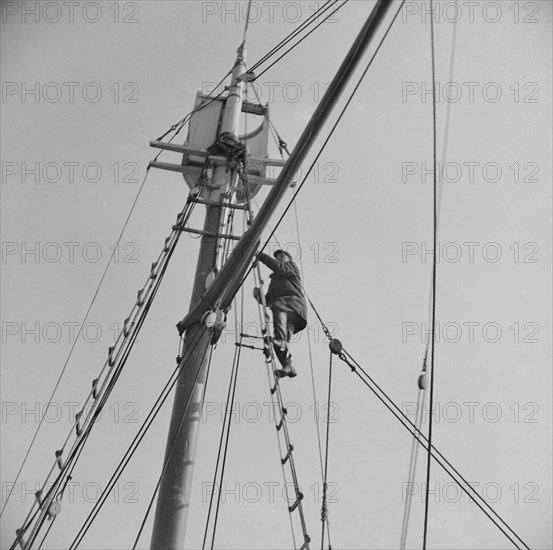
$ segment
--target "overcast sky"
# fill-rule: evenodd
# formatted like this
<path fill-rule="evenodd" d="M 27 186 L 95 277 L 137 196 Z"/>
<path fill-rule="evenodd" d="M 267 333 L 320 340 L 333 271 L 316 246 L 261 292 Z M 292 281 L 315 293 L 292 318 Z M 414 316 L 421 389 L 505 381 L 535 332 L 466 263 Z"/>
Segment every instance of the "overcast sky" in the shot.
<path fill-rule="evenodd" d="M 138 190 L 153 151 L 148 145 L 192 109 L 197 90 L 208 90 L 230 70 L 244 30 L 246 2 L 189 1 L 2 2 L 1 44 L 2 94 L 2 506 L 13 482 Z M 450 116 L 439 231 L 434 444 L 484 495 L 531 548 L 551 548 L 551 145 L 551 2 L 437 2 L 436 51 L 438 158 L 442 158 L 448 105 Z M 426 344 L 432 260 L 432 126 L 430 28 L 424 2 L 407 2 L 341 123 L 298 198 L 299 242 L 292 210 L 277 232 L 278 243 L 302 258 L 305 289 L 337 338 L 411 418 Z M 2 548 L 9 547 L 69 430 L 114 340 L 187 197 L 188 187 L 179 174 L 152 170 L 55 396 L 49 413 L 2 517 Z M 328 479 L 334 490 L 329 506 L 332 542 L 334 548 L 398 548 L 400 539 L 411 436 L 339 360 L 334 371 Z M 43 548 L 67 548 L 173 370 L 179 345 L 175 324 L 187 312 L 199 242 L 184 234 L 131 356 L 75 470 L 69 494 Z M 262 353 L 245 349 L 242 356 L 216 548 L 284 548 L 292 545 Z M 279 133 L 292 148 L 374 2 L 353 0 L 256 82 Z M 317 408 L 325 412 L 329 353 L 317 317 L 310 311 L 308 328 L 292 348 L 299 377 L 281 382 L 291 415 L 290 430 L 313 548 L 320 545 L 321 478 L 307 334 L 311 339 Z M 170 409 L 166 404 L 82 543 L 81 548 L 131 548 L 161 469 Z M 432 471 L 428 548 L 513 548 L 507 539 L 437 466 Z M 234 346 L 234 314 L 214 353 L 199 446 L 186 548 L 200 548 Z M 248 66 L 252 65 L 323 3 L 254 1 L 248 37 Z M 420 453 L 407 547 L 422 546 L 425 457 Z M 259 320 L 248 281 L 245 286 L 245 319 L 254 333 Z M 149 547 L 151 516 L 138 547 Z M 457 28 L 452 82 L 450 76 L 454 20 Z M 331 125 L 327 126 L 309 157 L 313 159 Z M 181 162 L 177 154 L 167 153 L 161 160 Z M 341 110 L 352 85 L 336 105 Z M 278 148 L 271 142 L 270 155 L 278 158 Z M 192 226 L 202 226 L 199 209 Z"/>

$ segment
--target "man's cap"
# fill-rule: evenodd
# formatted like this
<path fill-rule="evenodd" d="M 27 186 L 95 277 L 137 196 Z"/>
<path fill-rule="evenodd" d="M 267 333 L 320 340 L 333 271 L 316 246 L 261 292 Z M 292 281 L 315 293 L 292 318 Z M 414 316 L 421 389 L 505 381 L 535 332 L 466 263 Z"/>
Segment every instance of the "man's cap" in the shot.
<path fill-rule="evenodd" d="M 281 249 L 277 250 L 273 253 L 273 255 L 276 259 L 277 254 L 281 253 L 286 255 L 290 260 L 292 260 L 292 256 L 286 251 Z"/>

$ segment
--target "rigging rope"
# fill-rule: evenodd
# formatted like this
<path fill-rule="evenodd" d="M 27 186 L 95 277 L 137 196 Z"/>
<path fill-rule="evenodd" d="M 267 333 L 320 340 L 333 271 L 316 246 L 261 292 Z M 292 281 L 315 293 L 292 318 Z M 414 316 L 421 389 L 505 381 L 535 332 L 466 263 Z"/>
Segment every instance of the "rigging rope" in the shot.
<path fill-rule="evenodd" d="M 319 457 L 321 472 L 321 476 L 324 477 L 324 473 L 321 441 L 319 417 L 317 406 L 318 401 L 317 398 L 315 384 L 315 377 L 313 365 L 313 361 L 311 341 L 308 329 L 307 336 L 310 369 L 314 408 L 315 412 L 315 421 L 317 434 Z M 300 251 L 302 250 L 300 235 L 297 207 L 296 203 L 294 201 L 294 209 L 296 225 L 296 230 Z M 303 284 L 305 284 L 302 256 L 300 252 L 300 266 Z"/>
<path fill-rule="evenodd" d="M 426 388 L 424 386 L 423 377 L 426 377 L 426 365 L 427 357 L 426 353 L 423 362 L 422 373 L 419 379 L 419 389 L 417 393 L 417 397 L 415 427 L 419 433 L 421 429 L 423 413 L 422 405 L 424 402 L 424 397 Z M 409 522 L 413 493 L 409 490 L 406 496 L 400 543 L 400 550 L 404 550 L 405 548 Z M 408 476 L 407 487 L 413 487 L 417 463 L 419 446 L 415 435 L 412 440 Z"/>
<path fill-rule="evenodd" d="M 57 516 L 55 516 L 50 522 L 50 524 L 47 530 L 38 547 L 38 550 L 42 550 L 41 549 L 45 541 L 57 518 Z"/>
<path fill-rule="evenodd" d="M 217 524 L 221 491 L 228 447 L 228 440 L 230 433 L 230 427 L 233 407 L 234 403 L 240 354 L 241 349 L 239 345 L 242 341 L 244 306 L 244 294 L 242 289 L 241 307 L 240 336 L 239 340 L 237 339 L 229 383 L 222 429 L 220 438 L 211 494 L 202 545 L 202 550 L 205 548 L 211 515 L 214 495 L 217 487 L 217 476 L 225 432 L 227 435 L 225 445 L 222 470 L 220 476 L 217 506 L 217 511 L 214 522 L 212 543 L 211 546 L 213 546 Z M 235 323 L 238 327 L 238 317 L 236 307 L 235 308 Z"/>
<path fill-rule="evenodd" d="M 241 346 L 237 345 L 236 363 L 233 366 L 233 372 L 231 375 L 231 382 L 229 385 L 229 393 L 232 387 L 232 393 L 229 401 L 227 397 L 227 405 L 225 411 L 225 420 L 227 420 L 227 427 L 224 445 L 223 458 L 219 481 L 219 486 L 220 490 L 217 491 L 217 500 L 213 525 L 211 544 L 211 549 L 213 550 L 218 522 L 223 483 L 227 457 L 232 419 L 232 411 L 234 406 L 236 390 L 241 353 Z M 240 334 L 240 344 L 242 340 L 242 336 Z M 232 380 L 232 374 L 234 375 L 234 380 Z M 206 534 L 208 525 L 206 523 Z M 207 520 L 209 522 L 209 514 Z M 210 503 L 210 510 L 211 508 L 211 501 Z M 221 435 L 223 437 L 223 431 Z M 202 544 L 202 550 L 204 547 Z"/>
<path fill-rule="evenodd" d="M 337 0 L 327 0 L 323 7 L 319 8 L 301 24 L 284 38 L 281 42 L 274 47 L 268 52 L 250 68 L 248 72 L 252 73 L 260 66 L 274 55 L 294 38 L 302 32 L 306 28 L 313 23 L 316 18 L 323 14 L 339 1 Z"/>
<path fill-rule="evenodd" d="M 316 393 L 312 351 L 311 340 L 309 336 L 309 331 L 307 331 L 307 336 L 311 381 L 313 400 L 315 415 L 315 419 L 319 457 L 321 471 L 321 475 L 323 482 L 323 487 L 326 486 L 325 466 L 323 464 L 322 450 L 320 428 L 320 417 L 317 404 L 318 404 Z M 299 227 L 298 215 L 296 202 L 294 202 L 294 210 L 296 225 L 296 229 L 300 251 L 302 250 Z M 302 256 L 300 252 L 300 268 L 302 276 L 302 288 L 305 283 Z M 330 549 L 331 545 L 330 523 L 326 521 L 327 533 Z M 287 150 L 286 145 L 279 136 L 281 143 L 284 143 L 285 150 Z M 327 405 L 327 410 L 330 410 L 330 400 Z M 328 444 L 328 425 L 327 427 L 327 446 Z M 324 538 L 324 519 L 323 521 L 323 540 Z"/>
<path fill-rule="evenodd" d="M 434 445 L 429 446 L 427 437 L 419 430 L 407 416 L 352 356 L 344 349 L 339 356 L 361 380 L 385 406 L 417 440 L 425 450 L 432 449 L 432 457 L 461 489 L 484 513 L 513 544 L 517 549 L 523 547 L 529 550 L 529 546 L 521 538 L 477 491 L 473 486 Z M 307 296 L 310 305 L 320 322 L 326 336 L 331 340 L 332 336 L 310 298 Z M 511 535 L 517 539 L 519 543 L 514 540 Z M 503 526 L 511 533 L 508 534 Z"/>
<path fill-rule="evenodd" d="M 439 220 L 441 209 L 443 186 L 443 168 L 445 164 L 447 156 L 448 143 L 452 101 L 446 101 L 446 110 L 444 130 L 443 148 L 441 162 L 442 172 L 439 178 L 438 201 L 437 215 L 438 219 L 438 229 L 439 227 Z M 457 27 L 457 19 L 455 19 L 453 26 L 449 73 L 449 78 L 448 82 L 454 82 L 454 63 L 456 47 Z M 458 0 L 453 0 L 457 8 Z"/>
<path fill-rule="evenodd" d="M 260 73 L 255 76 L 254 80 L 258 79 L 289 53 L 294 49 L 302 42 L 307 38 L 316 30 L 328 19 L 343 7 L 349 0 L 344 0 L 344 2 L 328 15 L 321 21 L 310 31 L 297 42 L 287 50 L 274 61 Z"/>
<path fill-rule="evenodd" d="M 433 422 L 434 387 L 435 367 L 435 352 L 436 340 L 435 336 L 436 322 L 436 286 L 437 264 L 436 250 L 437 248 L 437 175 L 436 171 L 437 163 L 437 132 L 436 109 L 436 85 L 435 62 L 434 14 L 434 4 L 433 0 L 429 0 L 430 12 L 431 67 L 432 71 L 432 105 L 433 127 L 433 238 L 432 287 L 431 335 L 432 341 L 430 361 L 430 384 L 429 407 L 428 452 L 427 456 L 426 489 L 423 541 L 423 550 L 426 550 L 428 534 L 429 500 L 431 469 Z"/>
<path fill-rule="evenodd" d="M 324 548 L 325 524 L 328 525 L 327 493 L 328 462 L 329 444 L 330 414 L 332 379 L 332 371 L 333 353 L 331 349 L 330 354 L 329 373 L 327 407 L 327 417 L 325 455 L 325 460 L 323 484 L 323 498 L 321 514 L 322 527 L 321 540 L 321 550 Z M 330 539 L 329 541 L 329 548 L 330 546 Z"/>
<path fill-rule="evenodd" d="M 239 348 L 237 345 L 235 348 L 227 396 L 226 405 L 217 456 L 215 468 L 212 485 L 212 488 L 206 521 L 202 546 L 202 550 L 205 548 L 211 515 L 212 506 L 215 493 L 217 486 L 217 476 L 219 469 L 219 465 L 223 446 L 224 436 L 226 432 L 227 422 L 230 422 L 228 410 L 231 397 L 234 399 L 233 390 L 233 380 L 235 376 L 235 372 L 237 359 Z"/>
<path fill-rule="evenodd" d="M 405 549 L 412 498 L 412 495 L 410 492 L 406 498 L 400 546 L 401 550 Z M 447 102 L 446 109 L 441 167 L 445 166 L 447 156 L 447 152 L 451 111 L 451 102 Z M 408 483 L 414 483 L 418 453 L 419 448 L 414 437 L 411 450 L 411 454 L 408 478 Z M 449 82 L 452 82 L 454 77 L 454 65 L 456 44 L 457 26 L 457 20 L 453 25 L 449 72 Z M 424 380 L 425 386 L 422 390 L 421 385 L 422 378 L 419 378 L 419 388 L 417 400 L 417 409 L 416 426 L 420 430 L 422 423 L 422 411 L 419 416 L 419 408 L 424 402 L 424 398 L 426 387 L 426 380 Z M 438 193 L 436 221 L 437 228 L 435 232 L 439 233 L 441 208 L 443 188 L 443 173 L 438 175 Z M 428 324 L 431 325 L 432 316 L 433 292 L 433 282 L 431 277 L 429 288 Z M 426 377 L 427 373 L 427 361 L 430 345 L 430 339 L 427 339 L 425 350 L 421 377 Z"/>

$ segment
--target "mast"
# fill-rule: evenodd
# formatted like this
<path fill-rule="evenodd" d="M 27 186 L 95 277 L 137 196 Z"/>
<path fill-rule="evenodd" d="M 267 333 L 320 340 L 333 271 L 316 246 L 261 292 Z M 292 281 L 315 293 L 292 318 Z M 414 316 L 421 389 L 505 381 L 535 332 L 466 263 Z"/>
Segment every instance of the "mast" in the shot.
<path fill-rule="evenodd" d="M 186 330 L 183 357 L 187 357 L 187 351 L 192 348 L 186 367 L 180 373 L 176 389 L 164 461 L 165 466 L 161 480 L 151 542 L 151 550 L 179 550 L 183 547 L 187 520 L 195 458 L 205 386 L 207 360 L 212 331 L 204 331 L 202 320 L 207 312 L 227 310 L 259 245 L 261 234 L 290 184 L 296 170 L 305 158 L 341 94 L 358 65 L 391 4 L 391 0 L 378 0 L 350 49 L 268 195 L 251 227 L 243 236 L 218 274 L 215 269 L 217 260 L 216 249 L 222 211 L 222 206 L 208 205 L 189 312 L 179 325 L 179 330 Z M 219 138 L 228 138 L 237 141 L 240 114 L 242 109 L 242 95 L 244 84 L 240 78 L 245 71 L 245 41 L 239 49 L 226 102 Z M 230 161 L 229 157 L 226 165 L 217 165 L 214 170 L 208 198 L 217 201 L 227 189 L 226 172 Z M 211 273 L 216 275 L 213 282 L 206 278 Z M 206 289 L 206 280 L 210 283 Z"/>
<path fill-rule="evenodd" d="M 151 542 L 151 549 L 179 549 L 183 546 L 192 484 L 192 480 L 204 395 L 211 336 L 211 331 L 205 331 L 202 321 L 191 324 L 186 331 L 181 363 L 187 359 L 187 365 L 181 372 L 177 381 L 164 461 L 165 466 L 160 484 Z M 190 306 L 191 308 L 198 302 L 205 290 L 208 275 L 215 272 L 217 264 L 217 240 L 225 208 L 219 205 L 206 205 L 206 213 Z M 218 137 L 238 142 L 238 135 L 244 84 L 239 78 L 246 71 L 245 62 L 246 56 L 245 41 L 238 50 Z M 227 156 L 227 164 L 217 165 L 214 169 L 205 199 L 219 204 L 229 185 L 227 170 L 231 161 Z M 187 357 L 189 348 L 192 353 Z"/>

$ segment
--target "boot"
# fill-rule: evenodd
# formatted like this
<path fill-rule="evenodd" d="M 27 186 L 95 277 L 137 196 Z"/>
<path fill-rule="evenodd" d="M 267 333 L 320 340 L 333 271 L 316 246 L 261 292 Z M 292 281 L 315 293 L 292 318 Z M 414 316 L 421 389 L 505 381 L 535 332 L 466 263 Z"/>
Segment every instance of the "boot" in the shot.
<path fill-rule="evenodd" d="M 276 376 L 280 378 L 287 377 L 285 376 L 292 378 L 296 376 L 297 376 L 297 372 L 291 364 L 286 366 L 281 369 L 275 371 Z"/>

